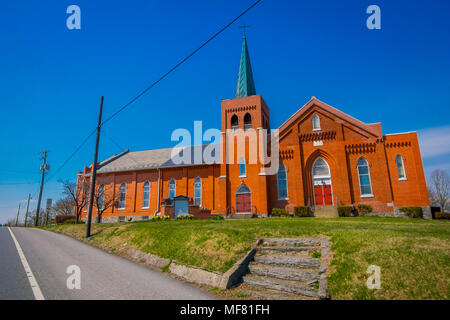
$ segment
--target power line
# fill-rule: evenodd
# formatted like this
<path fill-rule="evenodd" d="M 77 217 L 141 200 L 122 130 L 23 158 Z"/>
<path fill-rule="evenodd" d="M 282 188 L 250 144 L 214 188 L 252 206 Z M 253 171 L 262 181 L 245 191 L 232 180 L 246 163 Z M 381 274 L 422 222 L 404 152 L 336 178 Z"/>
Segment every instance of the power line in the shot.
<path fill-rule="evenodd" d="M 187 56 L 175 65 L 168 71 L 141 92 L 127 103 L 120 108 L 100 124 L 102 126 L 111 120 L 121 112 L 141 97 L 165 78 L 188 60 L 215 38 L 227 29 L 234 23 L 254 7 L 263 0 L 257 0 L 250 6 L 239 15 L 226 25 L 223 27 L 207 40 L 200 46 Z M 47 180 L 48 181 L 55 177 L 56 175 L 75 155 L 84 145 L 95 132 L 96 132 L 97 128 L 95 128 L 82 142 L 71 154 L 63 163 Z M 34 197 L 37 192 L 32 196 Z"/>
<path fill-rule="evenodd" d="M 238 16 L 226 25 L 212 36 L 199 47 L 179 62 L 174 66 L 167 72 L 145 89 L 135 97 L 115 112 L 112 115 L 102 122 L 102 126 L 103 125 L 108 122 L 118 114 L 141 97 L 148 91 L 156 85 L 171 73 L 193 56 L 205 46 L 219 35 L 250 10 L 258 4 L 262 0 L 258 0 L 255 2 Z"/>

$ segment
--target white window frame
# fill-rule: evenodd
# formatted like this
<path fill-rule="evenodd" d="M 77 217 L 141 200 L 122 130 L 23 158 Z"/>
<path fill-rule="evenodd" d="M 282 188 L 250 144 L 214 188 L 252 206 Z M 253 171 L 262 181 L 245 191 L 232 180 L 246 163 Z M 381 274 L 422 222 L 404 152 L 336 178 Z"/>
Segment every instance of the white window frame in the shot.
<path fill-rule="evenodd" d="M 124 182 L 120 185 L 119 190 L 119 201 L 118 210 L 125 210 L 126 206 L 126 198 L 127 184 Z M 121 200 L 122 190 L 122 186 L 125 186 L 124 197 L 123 203 L 123 207 L 121 207 Z"/>
<path fill-rule="evenodd" d="M 174 199 L 176 196 L 176 180 L 173 178 L 172 177 L 169 181 L 168 192 L 168 196 L 170 199 Z M 171 185 L 175 186 L 173 188 L 174 193 L 173 198 L 170 197 Z M 173 185 L 172 183 L 173 181 Z"/>
<path fill-rule="evenodd" d="M 398 179 L 400 181 L 405 181 L 407 180 L 406 171 L 403 158 L 400 154 L 398 154 L 395 159 L 396 169 L 397 167 Z M 403 169 L 404 176 L 402 177 L 400 177 L 399 166 L 398 168 L 397 158 L 400 157 L 401 163 L 401 165 Z"/>
<path fill-rule="evenodd" d="M 316 114 L 315 113 L 312 119 L 313 129 L 313 131 L 319 131 L 321 130 L 320 117 Z M 318 127 L 315 126 L 315 119 L 318 119 Z"/>
<path fill-rule="evenodd" d="M 362 157 L 359 157 L 357 161 L 357 162 L 358 182 L 360 187 L 360 197 L 363 198 L 370 198 L 374 197 L 373 191 L 373 187 L 371 181 L 370 168 L 369 163 L 366 158 Z M 361 160 L 359 159 L 364 159 L 364 160 L 366 163 L 368 171 L 367 173 L 368 176 L 370 189 L 371 193 L 369 194 L 362 194 L 361 183 L 360 176 L 361 176 L 358 163 Z M 366 174 L 362 174 L 365 175 L 367 175 Z"/>
<path fill-rule="evenodd" d="M 196 179 L 194 181 L 194 205 L 197 205 L 195 202 L 196 196 L 195 197 L 196 185 L 198 181 L 200 185 L 200 196 L 199 198 L 200 200 L 198 205 L 200 206 L 202 206 L 202 181 L 200 177 L 196 177 Z"/>
<path fill-rule="evenodd" d="M 238 163 L 239 169 L 238 167 L 239 171 L 239 178 L 245 178 L 247 177 L 246 172 L 247 174 L 246 169 L 246 163 L 245 158 L 240 158 L 239 161 L 239 165 Z M 244 172 L 245 173 L 241 174 L 241 168 L 242 164 L 244 168 Z"/>
<path fill-rule="evenodd" d="M 149 181 L 148 180 L 144 182 L 143 187 L 143 194 L 142 205 L 142 209 L 149 209 L 150 207 L 150 199 L 151 185 Z M 147 183 L 148 185 L 148 196 L 147 203 L 148 201 L 148 206 L 144 206 L 145 196 L 145 187 Z"/>
<path fill-rule="evenodd" d="M 278 200 L 289 200 L 288 185 L 287 171 L 286 166 L 282 163 L 280 163 L 279 168 L 277 174 L 277 186 L 278 196 Z M 286 197 L 280 197 L 280 193 L 279 178 L 279 174 L 281 166 L 284 168 L 286 184 Z"/>

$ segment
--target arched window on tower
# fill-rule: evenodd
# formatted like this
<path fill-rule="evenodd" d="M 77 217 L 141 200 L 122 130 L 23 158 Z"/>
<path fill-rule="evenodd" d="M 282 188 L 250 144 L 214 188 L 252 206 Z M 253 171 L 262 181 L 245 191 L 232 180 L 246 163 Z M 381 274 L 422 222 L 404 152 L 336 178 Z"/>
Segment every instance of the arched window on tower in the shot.
<path fill-rule="evenodd" d="M 396 158 L 396 163 L 398 172 L 398 176 L 399 180 L 406 180 L 406 176 L 405 172 L 404 163 L 402 157 L 403 156 L 397 155 Z"/>
<path fill-rule="evenodd" d="M 175 198 L 176 194 L 176 183 L 174 179 L 172 178 L 169 183 L 169 189 L 168 187 L 169 193 L 169 198 L 171 199 Z"/>
<path fill-rule="evenodd" d="M 288 198 L 287 179 L 287 175 L 286 168 L 284 164 L 280 163 L 277 175 L 278 196 L 279 201 L 280 200 L 287 200 Z"/>
<path fill-rule="evenodd" d="M 246 165 L 245 160 L 244 158 L 240 158 L 239 163 L 239 176 L 241 177 L 245 177 L 246 175 Z"/>
<path fill-rule="evenodd" d="M 312 121 L 313 123 L 313 129 L 314 131 L 318 131 L 321 130 L 320 123 L 320 119 L 318 115 L 316 113 L 313 117 Z"/>
<path fill-rule="evenodd" d="M 202 183 L 200 178 L 198 177 L 197 177 L 194 182 L 194 205 L 200 206 L 201 205 L 202 189 Z"/>
<path fill-rule="evenodd" d="M 237 115 L 233 115 L 231 118 L 231 130 L 237 130 L 239 126 L 238 119 Z"/>
<path fill-rule="evenodd" d="M 125 209 L 126 199 L 126 183 L 122 183 L 120 186 L 119 193 L 120 191 L 119 200 L 119 205 L 118 209 Z"/>
<path fill-rule="evenodd" d="M 360 188 L 361 196 L 364 197 L 364 196 L 368 197 L 373 196 L 372 191 L 370 174 L 369 167 L 367 160 L 362 157 L 358 159 L 357 166 Z"/>
<path fill-rule="evenodd" d="M 244 117 L 244 130 L 248 130 L 248 129 L 252 128 L 252 119 L 250 114 L 248 113 L 246 113 Z"/>
<path fill-rule="evenodd" d="M 144 209 L 149 208 L 150 192 L 150 185 L 149 181 L 146 181 L 143 186 L 143 199 L 142 208 Z"/>

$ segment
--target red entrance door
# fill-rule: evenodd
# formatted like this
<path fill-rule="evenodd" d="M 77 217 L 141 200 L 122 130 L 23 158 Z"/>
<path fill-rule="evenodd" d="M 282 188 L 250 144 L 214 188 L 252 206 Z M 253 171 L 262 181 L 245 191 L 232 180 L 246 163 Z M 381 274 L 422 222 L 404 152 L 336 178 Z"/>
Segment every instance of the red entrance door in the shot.
<path fill-rule="evenodd" d="M 331 185 L 316 185 L 314 186 L 315 198 L 315 204 L 318 205 L 332 205 L 332 194 Z"/>
<path fill-rule="evenodd" d="M 236 194 L 236 212 L 251 212 L 251 194 L 249 193 L 246 193 L 242 194 Z"/>

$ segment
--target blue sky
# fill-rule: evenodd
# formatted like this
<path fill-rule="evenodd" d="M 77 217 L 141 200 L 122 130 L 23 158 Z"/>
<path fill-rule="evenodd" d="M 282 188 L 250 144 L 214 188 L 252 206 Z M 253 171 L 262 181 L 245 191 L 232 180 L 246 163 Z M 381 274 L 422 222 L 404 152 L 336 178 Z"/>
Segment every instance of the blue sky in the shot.
<path fill-rule="evenodd" d="M 220 128 L 220 100 L 234 97 L 242 35 L 238 26 L 243 23 L 251 25 L 247 34 L 257 93 L 262 95 L 270 107 L 272 128 L 277 127 L 313 96 L 365 122 L 382 122 L 384 133 L 419 131 L 426 174 L 438 167 L 450 171 L 450 26 L 448 22 L 450 2 L 433 0 L 421 1 L 383 1 L 379 0 L 315 1 L 263 0 L 260 4 L 147 94 L 105 126 L 101 142 L 100 160 L 122 151 L 118 146 L 138 150 L 174 146 L 169 137 L 175 128 L 193 129 L 193 120 L 203 120 L 203 128 Z M 19 203 L 38 190 L 40 156 L 38 151 L 49 149 L 50 174 L 61 165 L 74 149 L 95 126 L 100 96 L 105 95 L 104 116 L 110 115 L 252 3 L 240 0 L 154 1 L 81 0 L 65 1 L 18 1 L 0 1 L 0 29 L 2 58 L 0 62 L 0 104 L 2 109 L 0 173 L 0 223 L 14 216 Z M 56 179 L 75 179 L 76 172 L 92 162 L 94 141 L 94 136 L 80 151 L 46 186 L 43 197 L 59 198 L 61 189 Z M 367 30 L 366 25 L 366 7 L 376 3 L 381 9 L 381 30 Z M 81 9 L 81 30 L 68 30 L 66 26 L 66 7 L 76 3 Z"/>

